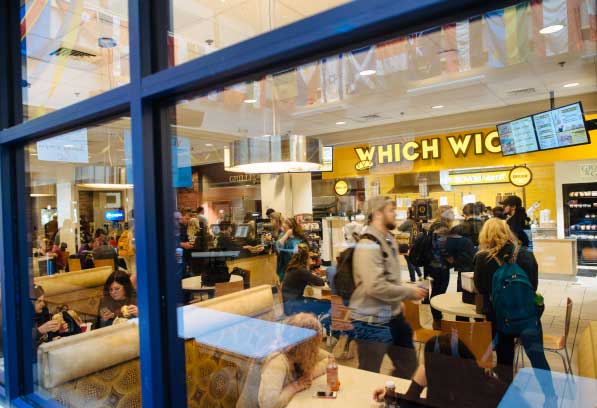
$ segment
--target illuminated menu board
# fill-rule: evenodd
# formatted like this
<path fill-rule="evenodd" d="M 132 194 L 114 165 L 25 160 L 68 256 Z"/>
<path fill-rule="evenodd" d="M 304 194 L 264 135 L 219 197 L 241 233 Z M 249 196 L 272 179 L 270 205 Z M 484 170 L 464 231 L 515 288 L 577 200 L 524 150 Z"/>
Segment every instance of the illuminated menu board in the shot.
<path fill-rule="evenodd" d="M 589 138 L 585 127 L 583 114 L 580 102 L 537 114 L 532 116 L 534 123 L 540 148 L 542 150 L 565 147 L 589 143 Z"/>
<path fill-rule="evenodd" d="M 532 118 L 530 117 L 526 117 L 513 121 L 504 123 L 497 126 L 498 133 L 503 155 L 512 155 L 538 151 L 539 149 Z"/>

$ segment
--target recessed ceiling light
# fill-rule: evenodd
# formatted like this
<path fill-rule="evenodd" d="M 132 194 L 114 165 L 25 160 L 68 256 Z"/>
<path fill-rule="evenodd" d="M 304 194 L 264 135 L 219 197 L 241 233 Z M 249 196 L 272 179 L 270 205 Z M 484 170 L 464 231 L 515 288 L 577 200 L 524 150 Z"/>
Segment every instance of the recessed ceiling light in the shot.
<path fill-rule="evenodd" d="M 257 100 L 255 99 L 245 99 L 243 102 L 247 104 L 251 104 L 257 102 Z"/>
<path fill-rule="evenodd" d="M 359 73 L 362 76 L 370 76 L 376 74 L 376 70 L 372 69 L 367 69 L 369 70 L 364 70 Z"/>
<path fill-rule="evenodd" d="M 578 86 L 579 84 L 578 82 L 574 82 L 572 83 L 568 83 L 563 85 L 564 88 L 570 88 Z"/>
<path fill-rule="evenodd" d="M 344 125 L 347 123 L 344 121 L 340 121 L 336 122 L 336 125 Z"/>
<path fill-rule="evenodd" d="M 540 30 L 539 31 L 540 34 L 544 34 L 544 35 L 548 34 L 552 34 L 561 31 L 564 27 L 564 26 L 560 24 L 555 24 L 557 25 L 553 25 L 545 27 Z"/>
<path fill-rule="evenodd" d="M 212 147 L 215 146 L 211 143 L 206 143 L 205 146 L 208 147 Z"/>
<path fill-rule="evenodd" d="M 35 153 L 30 153 L 30 156 L 36 156 L 39 154 Z"/>
<path fill-rule="evenodd" d="M 72 148 L 75 146 L 71 144 L 65 144 L 64 147 L 67 148 Z"/>
<path fill-rule="evenodd" d="M 436 105 L 431 107 L 433 108 L 431 109 L 440 109 L 444 108 L 444 105 Z"/>

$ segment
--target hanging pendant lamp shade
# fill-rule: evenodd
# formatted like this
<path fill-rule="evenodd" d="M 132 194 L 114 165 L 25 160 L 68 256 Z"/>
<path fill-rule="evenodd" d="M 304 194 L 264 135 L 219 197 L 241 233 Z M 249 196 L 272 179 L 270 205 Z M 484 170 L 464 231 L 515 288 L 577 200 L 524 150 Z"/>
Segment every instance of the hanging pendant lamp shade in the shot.
<path fill-rule="evenodd" d="M 262 174 L 321 171 L 322 167 L 322 148 L 319 139 L 312 137 L 300 135 L 285 135 L 281 136 L 266 136 L 255 138 L 249 138 L 232 142 L 225 150 L 225 171 L 253 174 L 257 173 Z"/>

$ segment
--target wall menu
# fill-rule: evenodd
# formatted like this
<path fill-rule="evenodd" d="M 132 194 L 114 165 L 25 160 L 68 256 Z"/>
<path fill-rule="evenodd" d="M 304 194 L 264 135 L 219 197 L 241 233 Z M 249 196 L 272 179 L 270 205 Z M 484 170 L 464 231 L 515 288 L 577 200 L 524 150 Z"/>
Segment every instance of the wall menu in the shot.
<path fill-rule="evenodd" d="M 503 155 L 512 155 L 530 152 L 538 151 L 539 149 L 531 117 L 525 117 L 520 119 L 498 125 L 497 128 Z"/>
<path fill-rule="evenodd" d="M 540 147 L 542 150 L 588 143 L 589 139 L 585 128 L 582 110 L 579 103 L 575 103 L 567 106 L 533 115 L 533 119 L 535 126 Z"/>

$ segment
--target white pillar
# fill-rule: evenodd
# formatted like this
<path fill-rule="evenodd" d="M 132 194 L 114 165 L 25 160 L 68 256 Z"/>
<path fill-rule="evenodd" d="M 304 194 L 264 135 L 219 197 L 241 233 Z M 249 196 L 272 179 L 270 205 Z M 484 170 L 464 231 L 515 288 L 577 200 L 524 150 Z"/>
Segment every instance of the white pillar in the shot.
<path fill-rule="evenodd" d="M 313 213 L 311 173 L 296 173 L 298 174 L 261 175 L 261 188 L 262 214 L 265 218 L 265 212 L 268 208 L 272 208 L 286 216 L 292 216 L 296 214 L 309 213 Z"/>
<path fill-rule="evenodd" d="M 74 231 L 78 228 L 78 222 L 77 199 L 75 198 L 74 173 L 73 168 L 57 168 L 56 197 L 57 207 L 58 225 L 61 230 L 65 225 L 65 221 L 69 220 L 66 224 L 68 230 L 61 231 L 60 236 L 60 240 L 67 243 L 69 253 L 75 253 L 75 248 L 76 236 Z"/>

